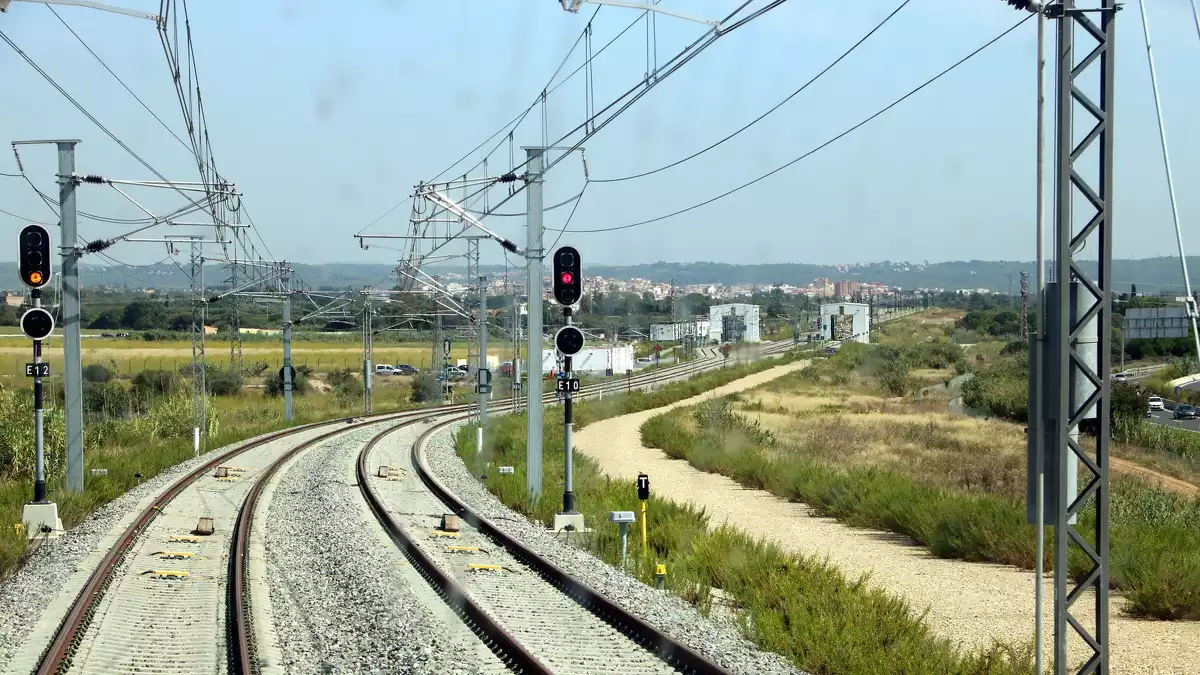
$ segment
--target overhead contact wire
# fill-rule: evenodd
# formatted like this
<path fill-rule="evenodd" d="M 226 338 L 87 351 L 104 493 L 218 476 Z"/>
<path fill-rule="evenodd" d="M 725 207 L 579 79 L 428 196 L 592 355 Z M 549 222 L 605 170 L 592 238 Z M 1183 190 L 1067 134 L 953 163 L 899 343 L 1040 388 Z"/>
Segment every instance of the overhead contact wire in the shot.
<path fill-rule="evenodd" d="M 1019 22 L 985 44 L 882 109 L 830 139 L 800 156 L 772 170 L 736 187 L 704 201 L 668 214 L 645 220 L 613 227 L 578 230 L 572 231 L 578 233 L 594 233 L 624 230 L 665 220 L 697 209 L 725 198 L 770 177 L 824 149 L 877 118 L 965 63 L 1015 30 L 1035 15 L 1029 14 Z"/>

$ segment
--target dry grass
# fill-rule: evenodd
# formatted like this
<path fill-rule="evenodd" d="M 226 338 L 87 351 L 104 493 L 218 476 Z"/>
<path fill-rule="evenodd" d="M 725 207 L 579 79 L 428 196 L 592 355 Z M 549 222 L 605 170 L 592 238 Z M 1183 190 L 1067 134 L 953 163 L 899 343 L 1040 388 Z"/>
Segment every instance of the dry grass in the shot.
<path fill-rule="evenodd" d="M 1025 438 L 1020 428 L 1010 423 L 965 417 L 946 412 L 943 400 L 912 402 L 860 394 L 841 396 L 814 387 L 812 396 L 801 393 L 749 393 L 734 408 L 775 435 L 786 449 L 805 448 L 805 456 L 846 468 L 885 469 L 919 477 L 927 484 L 959 489 L 980 489 L 1015 498 L 1023 496 L 1025 487 Z"/>

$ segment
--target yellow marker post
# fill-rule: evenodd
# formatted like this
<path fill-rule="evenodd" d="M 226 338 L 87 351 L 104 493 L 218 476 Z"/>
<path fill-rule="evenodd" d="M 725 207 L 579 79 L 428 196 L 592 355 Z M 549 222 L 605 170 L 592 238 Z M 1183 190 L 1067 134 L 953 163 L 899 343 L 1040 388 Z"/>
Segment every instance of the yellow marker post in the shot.
<path fill-rule="evenodd" d="M 646 517 L 647 509 L 647 500 L 641 500 L 641 540 L 643 549 L 646 549 L 647 545 L 647 521 Z"/>

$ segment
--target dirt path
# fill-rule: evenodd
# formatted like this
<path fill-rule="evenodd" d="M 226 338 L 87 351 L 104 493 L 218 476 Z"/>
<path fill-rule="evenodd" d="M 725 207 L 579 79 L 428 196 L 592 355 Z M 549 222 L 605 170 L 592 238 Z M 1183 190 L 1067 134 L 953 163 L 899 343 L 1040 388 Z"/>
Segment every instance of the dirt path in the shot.
<path fill-rule="evenodd" d="M 639 427 L 652 416 L 706 399 L 748 389 L 803 367 L 805 363 L 793 363 L 744 378 L 702 395 L 661 408 L 592 423 L 575 434 L 578 449 L 598 461 L 607 475 L 632 482 L 640 470 L 649 474 L 655 493 L 706 509 L 713 528 L 725 522 L 794 552 L 825 558 L 851 578 L 870 573 L 873 584 L 906 599 L 917 613 L 928 607 L 927 621 L 934 631 L 971 649 L 988 645 L 993 638 L 1016 644 L 1033 641 L 1034 573 L 1005 566 L 938 559 L 904 537 L 890 533 L 849 528 L 831 519 L 815 516 L 807 505 L 787 502 L 764 491 L 745 489 L 730 479 L 698 471 L 682 460 L 670 460 L 661 451 L 641 446 Z M 1173 674 L 1200 673 L 1195 656 L 1200 653 L 1200 623 L 1133 620 L 1120 615 L 1121 599 L 1113 599 L 1110 619 L 1112 673 Z M 1085 627 L 1094 625 L 1094 601 L 1090 593 L 1076 602 L 1077 616 Z M 1083 642 L 1077 640 L 1069 654 L 1083 656 Z M 1044 612 L 1046 627 L 1052 627 L 1052 610 Z M 1046 595 L 1052 590 L 1047 576 Z"/>

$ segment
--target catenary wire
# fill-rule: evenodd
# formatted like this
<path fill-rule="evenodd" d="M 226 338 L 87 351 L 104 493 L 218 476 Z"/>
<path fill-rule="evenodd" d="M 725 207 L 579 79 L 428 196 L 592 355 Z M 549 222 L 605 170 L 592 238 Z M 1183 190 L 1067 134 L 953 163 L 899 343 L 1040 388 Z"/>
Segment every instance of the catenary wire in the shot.
<path fill-rule="evenodd" d="M 131 89 L 59 14 L 50 4 L 45 5 L 76 39 L 117 82 L 178 142 L 191 153 L 193 149 L 181 138 Z"/>
<path fill-rule="evenodd" d="M 506 124 L 457 160 L 437 174 L 430 182 L 436 182 L 443 176 L 497 137 L 503 135 L 499 143 L 485 155 L 485 159 L 492 156 L 503 144 L 530 113 L 541 102 L 541 92 L 530 105 Z M 593 54 L 582 64 L 576 68 L 558 83 L 552 86 L 549 82 L 543 90 L 547 96 L 551 94 L 570 80 L 636 25 L 647 12 L 643 12 Z M 358 232 L 361 233 L 407 202 L 411 197 L 398 203 Z M 474 166 L 479 166 L 483 160 Z M 592 19 L 596 16 L 594 12 Z"/>
<path fill-rule="evenodd" d="M 908 5 L 912 0 L 905 0 L 879 23 L 828 65 L 793 92 L 763 113 L 735 131 L 706 147 L 692 154 L 658 168 L 635 174 L 612 178 L 599 178 L 592 181 L 598 183 L 611 183 L 627 181 L 652 175 L 676 167 L 700 156 L 718 147 L 749 129 L 775 112 L 819 80 L 842 61 L 848 57 Z"/>
<path fill-rule="evenodd" d="M 591 131 L 585 131 L 582 137 L 557 158 L 544 165 L 542 173 L 547 172 L 611 122 L 655 87 L 700 54 L 720 38 L 731 33 L 731 28 L 718 32 L 710 29 L 679 52 L 663 65 L 668 69 L 650 82 L 642 81 L 635 85 L 580 124 L 558 138 L 552 145 L 557 145 L 591 125 Z M 499 201 L 491 210 L 496 210 L 525 190 L 528 184 L 521 185 Z M 731 12 L 722 20 L 723 24 L 742 12 L 753 0 L 746 0 Z M 601 115 L 620 105 L 618 109 L 597 125 L 593 122 Z M 531 160 L 527 158 L 512 169 L 512 173 L 527 166 Z M 773 9 L 787 0 L 779 0 L 765 9 Z M 738 21 L 736 27 L 744 26 L 746 21 Z M 755 19 L 762 14 L 761 10 L 754 14 Z M 620 103 L 631 95 L 631 99 L 623 104 Z"/>
<path fill-rule="evenodd" d="M 584 185 L 580 192 L 577 200 L 562 228 L 558 230 L 558 235 L 549 248 L 550 251 L 555 248 L 565 232 L 568 231 L 570 224 L 573 219 L 584 194 L 591 182 L 589 179 Z"/>
<path fill-rule="evenodd" d="M 1013 31 L 1034 15 L 1030 14 L 982 46 L 880 110 L 825 142 L 794 159 L 774 169 L 751 180 L 716 196 L 688 207 L 654 218 L 613 227 L 573 230 L 574 233 L 593 233 L 617 231 L 628 229 L 661 221 L 689 212 L 720 200 L 755 184 L 815 154 L 877 118 L 950 72 L 954 70 Z"/>

